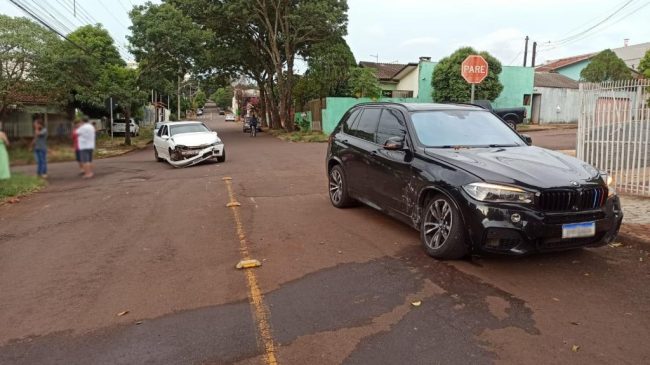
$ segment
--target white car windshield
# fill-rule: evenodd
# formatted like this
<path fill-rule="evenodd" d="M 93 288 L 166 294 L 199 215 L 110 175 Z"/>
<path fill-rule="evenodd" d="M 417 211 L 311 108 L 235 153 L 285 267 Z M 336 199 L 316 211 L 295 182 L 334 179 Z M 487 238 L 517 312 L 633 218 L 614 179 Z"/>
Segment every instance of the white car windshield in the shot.
<path fill-rule="evenodd" d="M 180 125 L 170 126 L 170 132 L 171 136 L 173 136 L 177 134 L 189 133 L 193 133 L 210 132 L 210 130 L 202 124 L 182 124 Z"/>
<path fill-rule="evenodd" d="M 489 112 L 474 110 L 439 110 L 439 111 L 414 112 L 411 117 L 419 141 L 425 146 L 441 148 L 464 147 L 505 147 L 524 146 L 525 144 L 518 134 Z"/>

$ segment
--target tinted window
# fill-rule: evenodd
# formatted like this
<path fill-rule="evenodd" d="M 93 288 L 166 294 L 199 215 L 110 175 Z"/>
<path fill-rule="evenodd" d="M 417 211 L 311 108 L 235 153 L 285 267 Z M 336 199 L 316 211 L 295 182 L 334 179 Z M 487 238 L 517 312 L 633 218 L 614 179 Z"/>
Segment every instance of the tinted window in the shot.
<path fill-rule="evenodd" d="M 354 121 L 355 121 L 360 113 L 360 109 L 355 109 L 349 116 L 343 125 L 343 131 L 346 133 L 350 133 L 351 130 L 353 126 Z"/>
<path fill-rule="evenodd" d="M 416 112 L 411 116 L 417 137 L 422 144 L 433 147 L 453 147 L 458 146 L 469 147 L 508 146 L 521 146 L 525 145 L 518 134 L 491 113 L 486 111 L 460 110 L 442 110 L 438 111 Z"/>
<path fill-rule="evenodd" d="M 167 126 L 162 126 L 159 130 L 158 132 L 158 136 L 162 136 L 167 134 Z"/>
<path fill-rule="evenodd" d="M 381 111 L 381 109 L 377 108 L 368 108 L 363 110 L 358 122 L 355 126 L 352 134 L 360 138 L 364 139 L 368 141 L 375 142 L 375 135 L 377 128 Z"/>
<path fill-rule="evenodd" d="M 395 110 L 391 109 L 384 109 L 381 115 L 376 137 L 377 143 L 383 145 L 389 137 L 404 136 L 405 134 L 405 129 L 403 124 L 401 121 L 401 116 L 399 112 Z"/>

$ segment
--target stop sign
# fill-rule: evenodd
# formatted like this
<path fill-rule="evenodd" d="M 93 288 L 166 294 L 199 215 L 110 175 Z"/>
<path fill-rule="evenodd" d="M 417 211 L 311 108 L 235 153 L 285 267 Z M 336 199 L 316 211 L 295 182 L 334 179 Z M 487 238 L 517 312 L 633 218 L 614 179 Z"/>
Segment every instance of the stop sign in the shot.
<path fill-rule="evenodd" d="M 488 74 L 488 64 L 482 56 L 478 55 L 470 55 L 462 62 L 461 67 L 461 74 L 466 81 L 471 84 L 479 84 L 485 79 Z"/>

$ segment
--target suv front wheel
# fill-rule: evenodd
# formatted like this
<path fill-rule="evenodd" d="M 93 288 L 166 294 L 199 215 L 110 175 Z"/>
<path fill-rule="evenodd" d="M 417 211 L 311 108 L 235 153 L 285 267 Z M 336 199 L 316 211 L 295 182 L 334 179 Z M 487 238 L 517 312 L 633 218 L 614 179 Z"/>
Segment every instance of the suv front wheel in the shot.
<path fill-rule="evenodd" d="M 469 252 L 465 240 L 465 233 L 460 214 L 451 199 L 441 194 L 431 198 L 427 204 L 420 223 L 420 233 L 422 245 L 427 253 L 434 258 L 443 259 L 458 259 L 463 257 Z"/>

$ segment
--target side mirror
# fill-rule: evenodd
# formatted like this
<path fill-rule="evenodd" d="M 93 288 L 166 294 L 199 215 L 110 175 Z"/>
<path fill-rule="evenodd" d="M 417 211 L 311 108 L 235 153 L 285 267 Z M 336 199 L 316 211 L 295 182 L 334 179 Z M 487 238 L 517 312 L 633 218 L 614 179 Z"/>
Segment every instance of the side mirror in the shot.
<path fill-rule="evenodd" d="M 161 136 L 161 138 L 167 140 L 165 139 L 169 139 L 169 136 L 165 134 Z"/>
<path fill-rule="evenodd" d="M 394 151 L 399 150 L 403 150 L 404 148 L 404 141 L 405 139 L 402 135 L 401 137 L 395 136 L 396 137 L 391 137 L 387 139 L 383 146 L 385 150 L 392 150 Z"/>
<path fill-rule="evenodd" d="M 524 140 L 526 144 L 530 146 L 533 142 L 531 137 L 529 135 L 525 134 L 520 134 L 521 136 Z"/>

